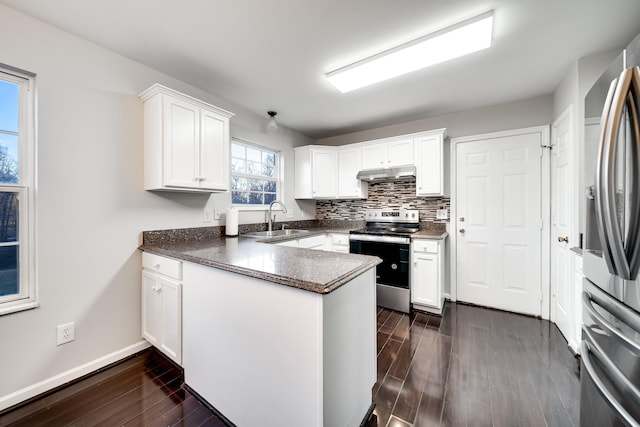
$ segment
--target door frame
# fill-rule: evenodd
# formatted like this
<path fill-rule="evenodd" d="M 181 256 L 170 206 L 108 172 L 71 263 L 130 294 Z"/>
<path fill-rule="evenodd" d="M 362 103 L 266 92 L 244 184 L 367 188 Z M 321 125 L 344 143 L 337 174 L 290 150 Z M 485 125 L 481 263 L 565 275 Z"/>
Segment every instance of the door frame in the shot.
<path fill-rule="evenodd" d="M 548 320 L 550 315 L 550 224 L 551 216 L 550 207 L 551 199 L 550 195 L 551 185 L 549 144 L 550 140 L 550 129 L 548 125 L 531 127 L 452 138 L 450 142 L 450 173 L 451 191 L 450 208 L 451 212 L 450 231 L 450 257 L 451 261 L 450 268 L 450 297 L 452 301 L 457 301 L 457 231 L 459 227 L 457 212 L 457 179 L 457 144 L 479 140 L 536 133 L 540 133 L 542 159 L 541 160 L 541 221 L 541 305 L 540 309 L 541 317 Z"/>

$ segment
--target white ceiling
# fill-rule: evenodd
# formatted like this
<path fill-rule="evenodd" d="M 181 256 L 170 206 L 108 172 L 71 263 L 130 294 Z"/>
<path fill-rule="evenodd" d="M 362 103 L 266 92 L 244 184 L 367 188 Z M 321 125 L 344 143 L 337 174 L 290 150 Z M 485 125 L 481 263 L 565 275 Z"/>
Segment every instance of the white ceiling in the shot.
<path fill-rule="evenodd" d="M 115 51 L 266 117 L 266 110 L 277 110 L 279 123 L 315 138 L 325 137 L 552 93 L 567 73 L 572 62 L 583 56 L 625 46 L 640 30 L 640 0 L 228 0 L 0 0 L 4 4 Z M 489 10 L 495 10 L 493 45 L 490 49 L 345 94 L 340 93 L 325 80 L 324 73 L 390 47 Z"/>

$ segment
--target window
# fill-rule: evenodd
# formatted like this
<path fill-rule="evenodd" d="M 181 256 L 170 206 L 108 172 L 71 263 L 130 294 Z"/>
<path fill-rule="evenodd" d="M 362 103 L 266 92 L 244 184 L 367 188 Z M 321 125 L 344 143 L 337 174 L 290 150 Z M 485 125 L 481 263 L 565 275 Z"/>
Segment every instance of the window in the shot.
<path fill-rule="evenodd" d="M 9 67 L 0 65 L 0 315 L 30 308 L 36 307 L 35 264 L 35 257 L 32 252 L 34 248 L 34 158 L 35 147 L 34 138 L 34 114 L 33 89 L 34 75 Z"/>
<path fill-rule="evenodd" d="M 267 206 L 278 197 L 280 186 L 279 179 L 280 175 L 279 170 L 280 157 L 278 152 L 238 140 L 233 138 L 231 145 L 231 184 L 232 204 L 243 206 Z"/>

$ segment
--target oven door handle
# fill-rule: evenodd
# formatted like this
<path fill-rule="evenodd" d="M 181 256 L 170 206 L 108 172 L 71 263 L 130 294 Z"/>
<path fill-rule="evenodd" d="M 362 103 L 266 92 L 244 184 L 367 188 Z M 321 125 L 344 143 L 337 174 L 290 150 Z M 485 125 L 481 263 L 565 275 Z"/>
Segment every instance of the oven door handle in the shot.
<path fill-rule="evenodd" d="M 350 241 L 363 241 L 372 242 L 391 243 L 406 244 L 410 244 L 410 239 L 405 237 L 393 236 L 368 235 L 355 234 L 350 234 Z"/>
<path fill-rule="evenodd" d="M 598 354 L 598 350 L 594 347 L 586 340 L 584 340 L 581 345 L 581 349 L 582 360 L 587 373 L 595 385 L 598 392 L 615 412 L 620 416 L 627 426 L 634 427 L 640 427 L 640 425 L 607 388 L 603 381 L 596 372 L 591 360 L 591 354 L 605 366 L 606 368 L 608 363 L 601 358 L 602 354 Z M 607 358 L 609 362 L 611 361 Z"/>

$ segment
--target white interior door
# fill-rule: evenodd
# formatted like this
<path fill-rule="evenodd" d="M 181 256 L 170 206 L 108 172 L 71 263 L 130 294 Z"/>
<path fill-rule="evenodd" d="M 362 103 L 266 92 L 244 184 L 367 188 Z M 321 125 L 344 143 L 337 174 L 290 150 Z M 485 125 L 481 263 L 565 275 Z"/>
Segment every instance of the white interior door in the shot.
<path fill-rule="evenodd" d="M 541 195 L 542 133 L 524 130 L 498 134 L 466 138 L 456 141 L 456 256 L 457 298 L 462 301 L 522 313 L 541 315 L 542 285 L 542 200 Z"/>
<path fill-rule="evenodd" d="M 571 160 L 572 156 L 572 122 L 571 107 L 553 123 L 551 139 L 553 149 L 551 155 L 551 273 L 551 319 L 570 343 L 573 337 L 574 297 L 572 274 L 573 269 L 570 247 L 575 245 L 569 240 L 571 221 L 573 177 Z"/>

